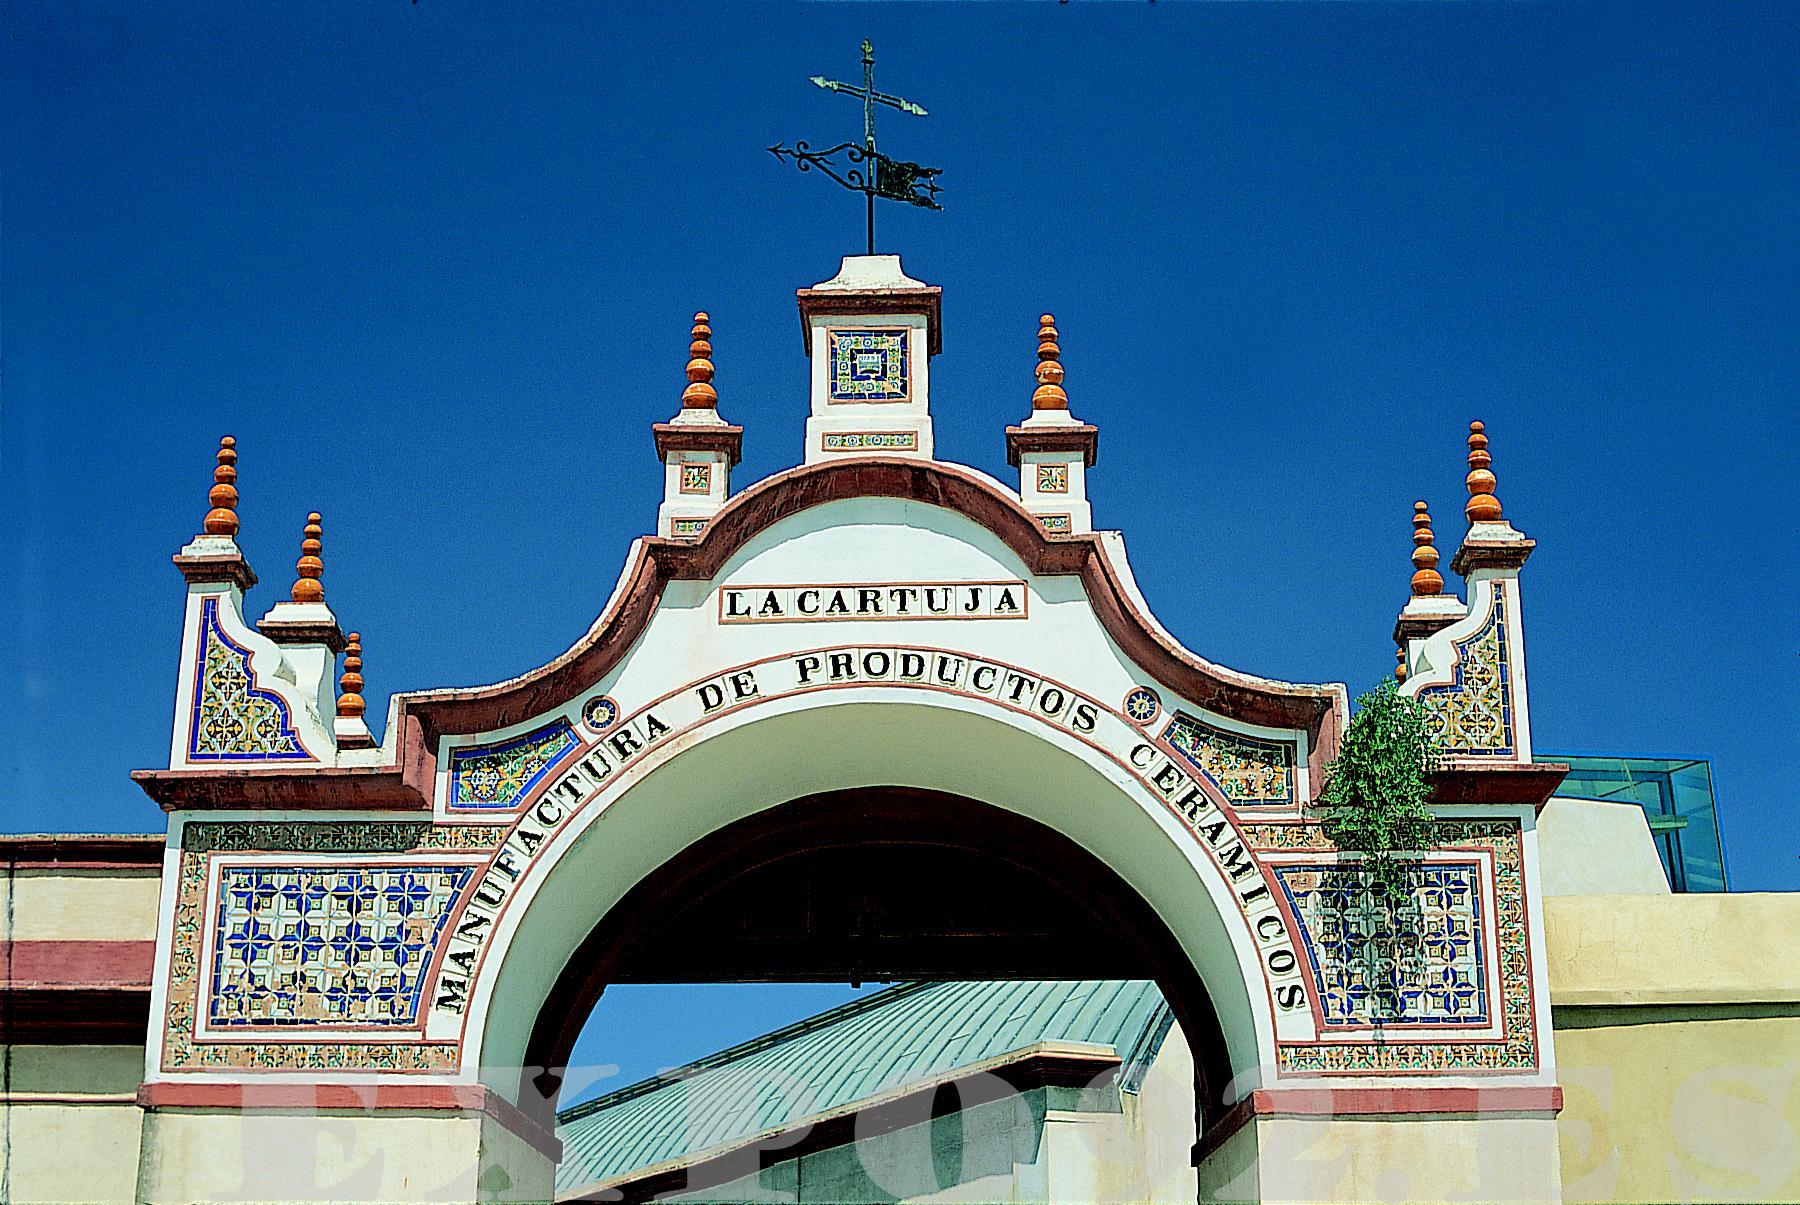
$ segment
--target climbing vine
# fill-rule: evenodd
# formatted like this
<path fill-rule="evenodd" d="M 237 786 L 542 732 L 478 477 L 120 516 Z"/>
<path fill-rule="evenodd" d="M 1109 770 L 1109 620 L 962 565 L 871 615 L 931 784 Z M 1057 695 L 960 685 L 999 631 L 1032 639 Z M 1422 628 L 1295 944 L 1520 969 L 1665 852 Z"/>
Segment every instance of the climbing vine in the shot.
<path fill-rule="evenodd" d="M 1397 682 L 1389 680 L 1359 697 L 1336 758 L 1327 768 L 1320 802 L 1324 833 L 1338 848 L 1361 853 L 1377 890 L 1390 905 L 1398 905 L 1409 896 L 1406 853 L 1428 849 L 1432 818 L 1427 806 L 1429 787 L 1426 775 L 1437 767 L 1436 748 L 1428 731 L 1426 711 L 1416 699 L 1399 694 Z"/>

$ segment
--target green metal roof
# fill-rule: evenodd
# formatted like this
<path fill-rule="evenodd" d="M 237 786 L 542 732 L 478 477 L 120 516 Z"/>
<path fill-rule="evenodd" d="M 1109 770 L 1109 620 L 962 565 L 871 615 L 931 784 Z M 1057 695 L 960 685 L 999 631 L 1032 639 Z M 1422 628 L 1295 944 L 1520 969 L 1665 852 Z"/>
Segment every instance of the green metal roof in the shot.
<path fill-rule="evenodd" d="M 687 1067 L 627 1087 L 561 1112 L 557 1132 L 565 1147 L 557 1178 L 559 1191 L 580 1187 L 781 1128 L 910 1083 L 927 1080 L 1043 1041 L 1110 1045 L 1122 1060 L 1121 1084 L 1132 1089 L 1171 1026 L 1171 1012 L 1154 983 L 1145 980 L 905 983 L 886 989 L 697 1061 Z"/>

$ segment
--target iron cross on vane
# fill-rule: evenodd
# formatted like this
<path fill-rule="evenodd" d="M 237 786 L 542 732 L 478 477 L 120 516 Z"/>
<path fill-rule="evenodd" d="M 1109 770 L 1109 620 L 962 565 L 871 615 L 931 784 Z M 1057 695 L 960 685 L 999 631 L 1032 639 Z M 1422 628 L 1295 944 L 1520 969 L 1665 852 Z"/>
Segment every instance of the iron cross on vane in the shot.
<path fill-rule="evenodd" d="M 941 170 L 890 158 L 876 151 L 875 106 L 879 103 L 922 118 L 928 114 L 922 105 L 874 90 L 874 58 L 872 45 L 866 38 L 862 43 L 864 79 L 861 87 L 817 76 L 810 81 L 821 88 L 862 98 L 864 111 L 863 143 L 846 142 L 822 151 L 813 151 L 805 141 L 796 141 L 791 149 L 782 143 L 766 148 L 778 158 L 792 160 L 801 172 L 816 167 L 845 188 L 863 193 L 867 202 L 867 254 L 874 254 L 875 201 L 878 197 L 936 210 L 941 209 L 935 198 L 940 190 L 935 181 Z M 834 161 L 841 152 L 846 163 Z"/>

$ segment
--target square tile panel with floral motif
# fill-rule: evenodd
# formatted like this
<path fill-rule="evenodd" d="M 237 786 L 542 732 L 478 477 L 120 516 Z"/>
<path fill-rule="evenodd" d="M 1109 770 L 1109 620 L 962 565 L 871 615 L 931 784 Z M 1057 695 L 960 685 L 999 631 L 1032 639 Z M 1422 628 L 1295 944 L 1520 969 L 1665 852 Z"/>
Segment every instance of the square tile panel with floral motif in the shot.
<path fill-rule="evenodd" d="M 842 329 L 828 331 L 828 400 L 839 403 L 900 402 L 909 400 L 911 395 L 908 330 L 903 328 Z"/>

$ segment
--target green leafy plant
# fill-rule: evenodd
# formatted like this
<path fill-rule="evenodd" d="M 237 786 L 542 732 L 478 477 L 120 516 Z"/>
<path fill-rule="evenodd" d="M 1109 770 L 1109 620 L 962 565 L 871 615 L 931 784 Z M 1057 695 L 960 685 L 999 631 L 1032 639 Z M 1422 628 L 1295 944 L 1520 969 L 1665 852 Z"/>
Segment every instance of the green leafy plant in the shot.
<path fill-rule="evenodd" d="M 1380 894 L 1395 907 L 1410 895 L 1404 852 L 1423 851 L 1430 843 L 1431 814 L 1426 804 L 1430 790 L 1426 775 L 1437 767 L 1436 749 L 1428 730 L 1425 708 L 1415 699 L 1398 693 L 1398 684 L 1390 679 L 1357 699 L 1357 708 L 1349 722 L 1337 756 L 1326 770 L 1324 787 L 1319 798 L 1325 835 L 1340 849 L 1359 852 Z"/>

